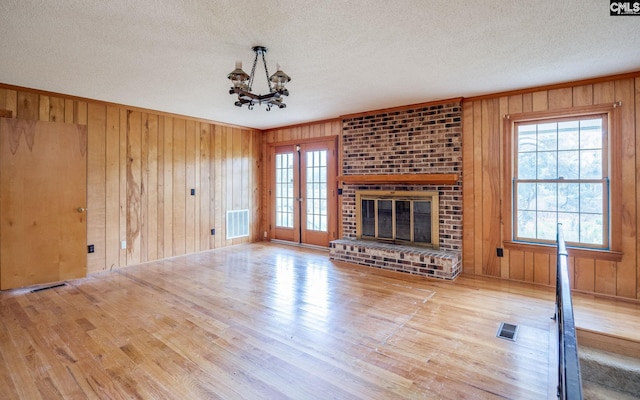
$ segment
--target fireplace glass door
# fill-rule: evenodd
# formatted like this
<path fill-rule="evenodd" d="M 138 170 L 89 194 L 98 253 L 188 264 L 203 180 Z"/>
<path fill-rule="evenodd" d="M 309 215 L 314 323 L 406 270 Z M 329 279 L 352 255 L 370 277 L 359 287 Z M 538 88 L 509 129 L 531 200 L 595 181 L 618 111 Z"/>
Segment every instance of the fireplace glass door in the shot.
<path fill-rule="evenodd" d="M 438 247 L 438 229 L 437 206 L 438 199 L 437 194 L 430 192 L 417 194 L 412 192 L 408 195 L 395 192 L 390 193 L 373 191 L 357 192 L 358 216 L 357 237 L 361 239 L 368 239 L 400 243 L 408 243 Z"/>

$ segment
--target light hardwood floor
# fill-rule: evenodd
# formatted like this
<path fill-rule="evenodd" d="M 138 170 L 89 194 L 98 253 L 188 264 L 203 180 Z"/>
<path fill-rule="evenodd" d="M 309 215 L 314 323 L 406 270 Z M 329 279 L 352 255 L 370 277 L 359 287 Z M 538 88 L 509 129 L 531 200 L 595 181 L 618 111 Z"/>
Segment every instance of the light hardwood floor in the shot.
<path fill-rule="evenodd" d="M 550 288 L 462 276 L 452 283 L 330 262 L 327 252 L 269 243 L 255 243 L 128 267 L 68 282 L 65 286 L 32 293 L 27 288 L 0 293 L 0 389 L 2 399 L 477 399 L 555 399 L 554 353 L 554 292 Z M 498 327 L 502 321 L 520 326 L 516 342 L 495 338 Z"/>

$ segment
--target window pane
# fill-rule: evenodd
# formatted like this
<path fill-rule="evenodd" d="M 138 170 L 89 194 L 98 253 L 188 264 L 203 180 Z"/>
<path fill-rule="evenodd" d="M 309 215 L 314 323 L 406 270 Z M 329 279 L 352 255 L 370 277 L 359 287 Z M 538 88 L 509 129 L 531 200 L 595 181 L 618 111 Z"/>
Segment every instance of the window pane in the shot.
<path fill-rule="evenodd" d="M 557 150 L 557 123 L 550 123 L 546 124 L 538 124 L 538 151 Z"/>
<path fill-rule="evenodd" d="M 557 211 L 557 183 L 538 183 L 537 186 L 537 210 L 542 211 L 548 211 L 553 212 Z"/>
<path fill-rule="evenodd" d="M 518 125 L 518 152 L 533 152 L 537 151 L 537 140 L 536 125 Z"/>
<path fill-rule="evenodd" d="M 537 212 L 537 239 L 549 240 L 556 241 L 557 223 L 557 213 L 553 212 Z"/>
<path fill-rule="evenodd" d="M 580 151 L 559 151 L 558 154 L 558 178 L 571 179 L 578 179 L 580 171 Z"/>
<path fill-rule="evenodd" d="M 558 123 L 558 150 L 575 150 L 579 148 L 579 125 L 578 121 L 567 121 Z"/>
<path fill-rule="evenodd" d="M 586 120 L 580 121 L 580 149 L 601 149 L 603 144 L 602 135 L 602 119 L 598 118 L 599 119 Z"/>
<path fill-rule="evenodd" d="M 603 244 L 603 220 L 601 215 L 580 214 L 580 242 L 590 244 Z"/>
<path fill-rule="evenodd" d="M 539 152 L 538 155 L 537 175 L 537 179 L 555 179 L 558 177 L 557 168 L 557 152 Z"/>
<path fill-rule="evenodd" d="M 580 206 L 579 183 L 558 183 L 558 211 L 563 212 L 577 212 L 580 210 Z"/>
<path fill-rule="evenodd" d="M 536 183 L 516 183 L 517 187 L 517 210 L 536 210 Z"/>
<path fill-rule="evenodd" d="M 517 225 L 518 233 L 519 238 L 525 238 L 536 239 L 536 211 L 518 211 Z"/>
<path fill-rule="evenodd" d="M 561 223 L 565 241 L 568 242 L 572 242 L 576 243 L 580 242 L 579 219 L 579 213 L 568 213 L 560 212 L 558 215 L 558 222 Z"/>
<path fill-rule="evenodd" d="M 602 178 L 602 150 L 581 150 L 580 153 L 580 179 L 598 179 Z"/>
<path fill-rule="evenodd" d="M 603 214 L 603 184 L 595 183 L 597 184 L 588 183 L 580 184 L 580 213 L 588 213 Z"/>
<path fill-rule="evenodd" d="M 518 153 L 518 179 L 536 179 L 536 169 L 537 171 L 536 154 L 538 153 Z"/>

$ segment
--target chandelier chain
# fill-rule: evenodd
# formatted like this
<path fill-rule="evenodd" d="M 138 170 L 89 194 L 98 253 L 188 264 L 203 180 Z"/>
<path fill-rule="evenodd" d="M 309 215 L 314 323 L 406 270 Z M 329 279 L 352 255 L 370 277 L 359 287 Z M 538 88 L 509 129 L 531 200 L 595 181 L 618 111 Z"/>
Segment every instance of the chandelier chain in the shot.
<path fill-rule="evenodd" d="M 265 68 L 265 71 L 267 83 L 269 88 L 269 92 L 272 93 L 273 91 L 270 80 L 270 76 L 268 70 L 268 69 L 265 58 L 265 52 L 261 52 L 262 56 L 263 64 Z"/>
<path fill-rule="evenodd" d="M 252 85 L 254 80 L 255 69 L 257 64 L 258 57 L 258 54 L 256 53 L 253 64 L 250 76 L 249 85 L 249 90 L 251 93 L 252 89 Z"/>

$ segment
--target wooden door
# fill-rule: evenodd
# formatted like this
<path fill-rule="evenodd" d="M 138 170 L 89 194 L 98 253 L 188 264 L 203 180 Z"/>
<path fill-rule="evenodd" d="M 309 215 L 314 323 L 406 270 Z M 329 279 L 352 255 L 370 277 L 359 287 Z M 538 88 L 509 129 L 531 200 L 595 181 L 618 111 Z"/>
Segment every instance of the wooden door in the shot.
<path fill-rule="evenodd" d="M 78 278 L 86 275 L 86 168 L 87 126 L 0 118 L 0 290 Z"/>
<path fill-rule="evenodd" d="M 306 143 L 300 144 L 300 182 L 301 204 L 301 224 L 300 229 L 301 243 L 328 247 L 330 240 L 336 238 L 337 219 L 336 217 L 337 211 L 335 145 L 335 140 L 331 139 L 319 142 Z"/>
<path fill-rule="evenodd" d="M 336 158 L 336 142 L 334 137 L 295 144 L 272 146 L 270 155 L 273 177 L 270 190 L 271 208 L 271 237 L 275 239 L 327 247 L 332 239 L 336 238 L 337 227 Z"/>

